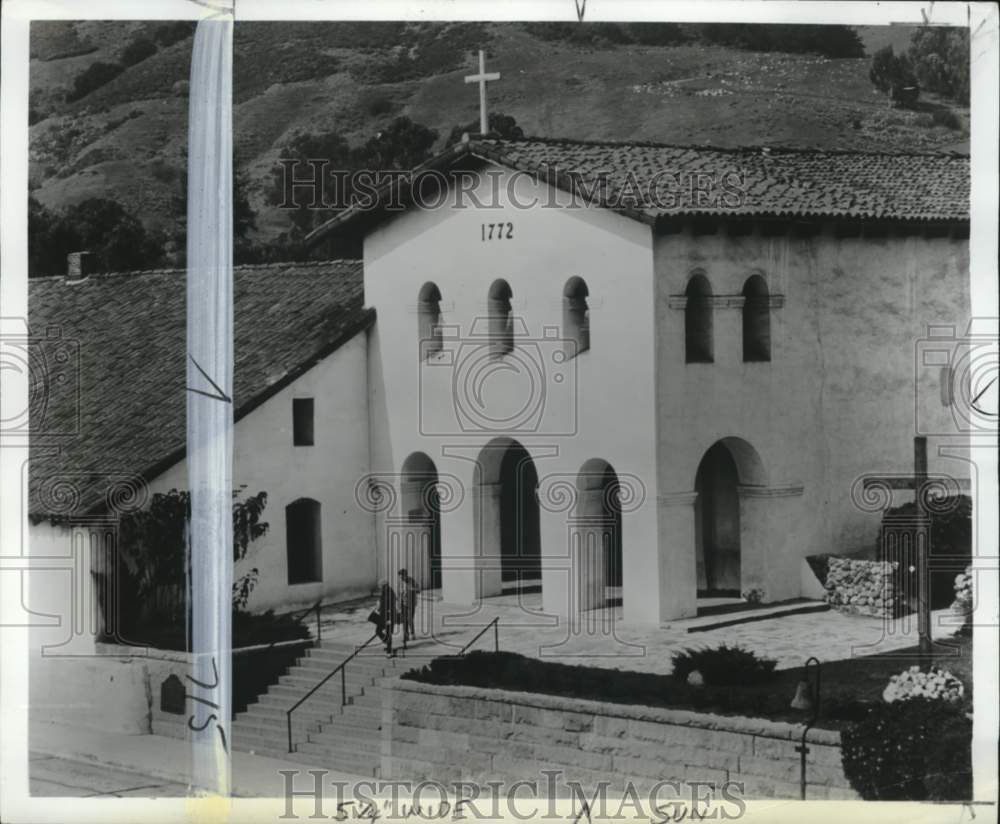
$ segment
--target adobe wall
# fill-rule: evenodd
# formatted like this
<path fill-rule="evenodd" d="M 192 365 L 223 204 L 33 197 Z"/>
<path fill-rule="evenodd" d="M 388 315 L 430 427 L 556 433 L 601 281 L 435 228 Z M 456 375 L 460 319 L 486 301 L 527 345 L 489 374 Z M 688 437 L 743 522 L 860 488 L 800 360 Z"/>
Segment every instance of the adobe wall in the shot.
<path fill-rule="evenodd" d="M 359 334 L 235 424 L 233 488 L 245 485 L 244 496 L 266 490 L 269 497 L 262 517 L 271 527 L 266 535 L 250 544 L 247 556 L 235 566 L 234 581 L 255 566 L 260 574 L 247 608 L 255 611 L 271 608 L 281 611 L 314 603 L 317 599 L 338 600 L 370 593 L 375 588 L 376 564 L 372 514 L 360 508 L 355 501 L 354 484 L 369 472 L 366 381 L 367 335 Z M 285 506 L 300 498 L 311 498 L 321 503 L 322 582 L 288 585 Z M 314 397 L 314 446 L 293 446 L 292 400 L 297 397 Z M 150 483 L 150 494 L 188 488 L 186 461 L 182 461 Z"/>
<path fill-rule="evenodd" d="M 969 322 L 968 240 L 918 236 L 838 237 L 829 226 L 814 237 L 748 235 L 675 233 L 655 237 L 657 344 L 657 450 L 661 496 L 680 496 L 693 490 L 699 462 L 712 444 L 723 438 L 738 438 L 750 445 L 760 458 L 763 489 L 749 490 L 741 506 L 766 534 L 758 558 L 743 556 L 750 575 L 764 580 L 769 601 L 801 594 L 800 559 L 808 554 L 853 552 L 871 546 L 878 534 L 879 514 L 864 511 L 851 497 L 853 482 L 865 473 L 913 473 L 913 436 L 928 433 L 929 469 L 968 479 L 972 471 L 966 461 L 938 456 L 938 445 L 963 442 L 942 396 L 940 368 L 924 365 L 921 353 L 930 325 L 953 325 L 961 338 Z M 705 274 L 717 299 L 714 311 L 714 363 L 685 363 L 684 312 L 681 297 L 694 272 Z M 771 362 L 742 361 L 742 315 L 738 298 L 748 277 L 762 275 L 772 296 L 782 296 L 781 305 L 771 309 Z M 676 567 L 678 599 L 694 598 L 693 544 L 684 525 L 694 514 L 685 507 L 660 531 Z M 951 349 L 950 339 L 933 348 Z M 897 501 L 913 498 L 898 492 Z"/>
<path fill-rule="evenodd" d="M 625 619 L 656 623 L 664 616 L 658 583 L 660 575 L 656 538 L 653 358 L 649 345 L 654 330 L 651 239 L 649 226 L 608 211 L 592 208 L 546 208 L 552 190 L 493 166 L 498 175 L 496 208 L 409 209 L 365 236 L 365 301 L 379 313 L 369 344 L 372 471 L 399 493 L 399 475 L 408 456 L 421 451 L 433 460 L 440 479 L 455 491 L 443 508 L 441 535 L 444 599 L 466 605 L 490 591 L 483 581 L 499 568 L 499 557 L 478 557 L 477 511 L 483 492 L 474 483 L 475 464 L 483 447 L 500 435 L 515 438 L 532 456 L 539 478 L 544 605 L 548 614 L 571 615 L 573 593 L 568 523 L 571 491 L 585 462 L 596 457 L 608 461 L 620 477 L 638 477 L 642 484 L 635 507 L 623 515 Z M 590 350 L 562 362 L 563 288 L 571 277 L 582 277 L 589 289 Z M 514 352 L 492 362 L 488 350 L 487 320 L 489 287 L 497 279 L 506 279 L 513 293 L 512 310 L 516 327 Z M 422 363 L 419 352 L 418 295 L 425 282 L 436 283 L 441 295 L 441 323 L 448 327 L 444 353 Z M 400 500 L 379 514 L 378 541 L 383 552 L 388 531 L 384 517 L 406 515 Z M 473 196 L 490 204 L 493 179 L 481 174 Z M 490 224 L 504 224 L 503 237 L 488 238 Z"/>

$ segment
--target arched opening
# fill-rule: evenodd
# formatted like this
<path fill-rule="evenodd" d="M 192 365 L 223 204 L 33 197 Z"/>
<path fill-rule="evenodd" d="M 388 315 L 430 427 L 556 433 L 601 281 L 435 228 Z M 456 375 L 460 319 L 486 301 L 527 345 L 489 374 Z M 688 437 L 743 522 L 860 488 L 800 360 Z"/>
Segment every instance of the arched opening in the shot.
<path fill-rule="evenodd" d="M 743 349 L 743 361 L 748 362 L 766 362 L 771 360 L 770 310 L 770 298 L 766 282 L 760 275 L 754 275 L 747 280 L 743 290 L 744 302 L 742 314 Z"/>
<path fill-rule="evenodd" d="M 400 506 L 412 533 L 416 538 L 415 544 L 420 550 L 421 556 L 419 560 L 405 559 L 400 562 L 399 566 L 405 566 L 421 585 L 435 589 L 441 587 L 441 528 L 440 505 L 437 486 L 438 475 L 434 461 L 423 452 L 414 452 L 407 457 L 402 466 L 400 484 Z M 426 576 L 417 575 L 426 566 Z M 419 580 L 424 577 L 428 580 Z"/>
<path fill-rule="evenodd" d="M 439 289 L 433 282 L 427 282 L 422 286 L 418 296 L 418 335 L 420 358 L 424 360 L 441 351 L 442 347 L 441 314 L 440 306 L 441 296 Z"/>
<path fill-rule="evenodd" d="M 563 298 L 563 333 L 567 348 L 567 356 L 572 357 L 590 349 L 589 307 L 587 301 L 589 293 L 586 283 L 582 278 L 575 276 L 568 280 L 564 287 Z"/>
<path fill-rule="evenodd" d="M 713 330 L 712 289 L 708 280 L 703 274 L 696 274 L 690 278 L 685 293 L 686 298 L 685 319 L 685 357 L 687 363 L 710 363 L 714 362 Z"/>
<path fill-rule="evenodd" d="M 696 501 L 696 564 L 698 595 L 713 597 L 738 597 L 741 593 L 741 534 L 739 486 L 744 485 L 763 486 L 764 482 L 762 462 L 753 447 L 739 438 L 723 438 L 707 450 L 699 465 L 695 479 Z"/>
<path fill-rule="evenodd" d="M 603 568 L 600 572 L 604 581 L 604 604 L 611 606 L 622 605 L 623 536 L 619 478 L 613 468 L 606 460 L 595 458 L 585 462 L 578 474 L 577 481 L 578 502 L 576 508 L 576 526 L 578 531 L 583 531 L 585 539 L 592 541 L 600 550 Z"/>
<path fill-rule="evenodd" d="M 478 533 L 483 555 L 493 555 L 500 565 L 500 590 L 515 589 L 523 591 L 527 586 L 533 589 L 541 584 L 541 549 L 539 507 L 537 498 L 538 476 L 534 461 L 524 447 L 517 440 L 502 436 L 490 442 L 481 451 L 476 473 L 476 481 L 479 491 Z"/>
<path fill-rule="evenodd" d="M 286 528 L 286 546 L 288 581 L 289 585 L 322 581 L 321 505 L 318 501 L 307 498 L 301 498 L 287 505 L 285 510 Z"/>
<path fill-rule="evenodd" d="M 508 283 L 502 279 L 497 279 L 491 285 L 488 295 L 488 327 L 491 351 L 496 357 L 505 354 L 513 350 L 514 344 L 513 334 L 512 291 Z"/>

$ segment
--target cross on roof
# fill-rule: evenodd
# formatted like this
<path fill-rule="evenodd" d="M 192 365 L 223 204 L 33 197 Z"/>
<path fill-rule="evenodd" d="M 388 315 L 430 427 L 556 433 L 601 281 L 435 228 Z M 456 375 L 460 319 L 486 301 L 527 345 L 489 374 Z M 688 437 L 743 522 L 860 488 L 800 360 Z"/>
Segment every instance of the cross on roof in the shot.
<path fill-rule="evenodd" d="M 480 132 L 483 136 L 488 133 L 488 121 L 486 95 L 486 85 L 488 81 L 500 80 L 500 73 L 496 72 L 490 73 L 486 73 L 485 68 L 485 59 L 483 50 L 479 50 L 479 70 L 478 74 L 469 75 L 464 78 L 465 83 L 479 83 L 480 109 Z"/>

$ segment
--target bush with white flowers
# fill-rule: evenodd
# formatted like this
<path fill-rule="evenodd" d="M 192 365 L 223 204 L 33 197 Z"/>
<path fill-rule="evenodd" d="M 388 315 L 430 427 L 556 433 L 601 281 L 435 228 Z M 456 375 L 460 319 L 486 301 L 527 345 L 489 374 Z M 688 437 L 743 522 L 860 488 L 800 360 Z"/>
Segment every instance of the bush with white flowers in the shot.
<path fill-rule="evenodd" d="M 883 693 L 883 700 L 889 703 L 916 698 L 922 698 L 952 702 L 958 702 L 964 694 L 964 687 L 961 681 L 949 671 L 935 668 L 925 672 L 917 666 L 913 666 L 898 675 L 893 675 Z"/>
<path fill-rule="evenodd" d="M 952 608 L 957 612 L 964 613 L 971 611 L 973 603 L 973 578 L 971 566 L 968 566 L 963 573 L 956 576 L 954 585 L 955 595 L 955 603 Z"/>

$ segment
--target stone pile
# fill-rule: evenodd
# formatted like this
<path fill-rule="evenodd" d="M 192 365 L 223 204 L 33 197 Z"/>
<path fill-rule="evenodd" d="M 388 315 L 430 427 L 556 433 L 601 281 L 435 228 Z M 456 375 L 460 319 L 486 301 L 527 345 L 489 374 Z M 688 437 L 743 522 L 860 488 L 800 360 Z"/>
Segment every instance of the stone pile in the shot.
<path fill-rule="evenodd" d="M 891 617 L 895 603 L 893 577 L 898 563 L 873 560 L 831 557 L 828 561 L 828 569 L 825 583 L 827 603 L 842 611 L 872 615 L 880 617 Z"/>

